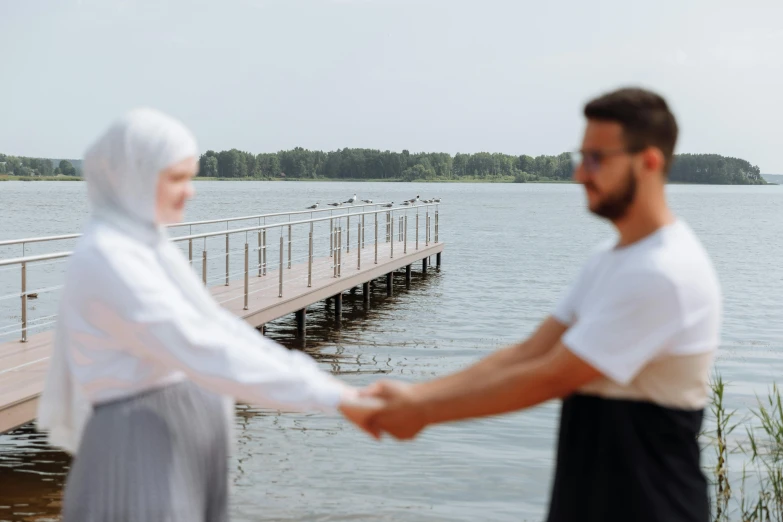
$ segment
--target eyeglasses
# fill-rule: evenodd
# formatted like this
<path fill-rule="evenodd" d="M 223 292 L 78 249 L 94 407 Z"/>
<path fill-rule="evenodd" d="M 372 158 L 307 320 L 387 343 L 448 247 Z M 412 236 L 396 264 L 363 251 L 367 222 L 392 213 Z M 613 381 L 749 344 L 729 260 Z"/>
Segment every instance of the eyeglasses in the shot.
<path fill-rule="evenodd" d="M 598 172 L 603 161 L 608 157 L 626 154 L 633 154 L 639 152 L 627 149 L 617 149 L 615 150 L 607 150 L 603 151 L 597 150 L 583 150 L 575 151 L 570 153 L 572 166 L 575 171 L 581 164 L 586 173 L 592 175 Z"/>

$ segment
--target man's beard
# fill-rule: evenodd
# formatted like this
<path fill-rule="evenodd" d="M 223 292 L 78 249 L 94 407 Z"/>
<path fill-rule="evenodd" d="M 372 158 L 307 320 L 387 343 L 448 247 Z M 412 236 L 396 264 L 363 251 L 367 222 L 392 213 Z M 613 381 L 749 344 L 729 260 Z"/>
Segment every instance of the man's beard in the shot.
<path fill-rule="evenodd" d="M 611 221 L 615 221 L 624 217 L 628 209 L 635 199 L 637 186 L 637 183 L 632 169 L 629 169 L 626 184 L 614 193 L 608 195 L 598 204 L 596 208 L 590 210 L 595 214 Z M 594 186 L 592 190 L 596 190 Z"/>

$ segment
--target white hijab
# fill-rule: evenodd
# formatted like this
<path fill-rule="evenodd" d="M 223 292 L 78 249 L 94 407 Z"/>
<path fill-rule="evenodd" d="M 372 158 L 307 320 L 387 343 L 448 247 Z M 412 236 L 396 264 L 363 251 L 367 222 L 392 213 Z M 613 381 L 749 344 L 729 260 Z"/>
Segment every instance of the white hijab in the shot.
<path fill-rule="evenodd" d="M 83 164 L 93 219 L 115 228 L 155 249 L 166 273 L 196 307 L 214 318 L 216 305 L 190 270 L 182 271 L 181 253 L 167 240 L 164 229 L 156 224 L 156 196 L 158 175 L 166 168 L 183 160 L 198 155 L 196 140 L 189 130 L 180 122 L 162 113 L 149 109 L 138 109 L 130 112 L 113 124 L 86 152 Z M 67 356 L 68 339 L 64 326 L 59 322 L 55 336 L 52 357 L 43 393 L 39 402 L 37 424 L 39 429 L 49 431 L 49 444 L 60 447 L 73 454 L 77 451 L 83 430 L 92 412 L 92 405 L 72 377 Z M 232 412 L 231 403 L 227 401 L 227 414 Z"/>

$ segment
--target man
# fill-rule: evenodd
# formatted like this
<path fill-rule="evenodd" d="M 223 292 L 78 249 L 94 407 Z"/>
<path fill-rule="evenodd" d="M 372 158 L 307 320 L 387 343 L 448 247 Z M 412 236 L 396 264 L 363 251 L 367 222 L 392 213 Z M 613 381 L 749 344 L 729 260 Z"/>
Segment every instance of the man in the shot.
<path fill-rule="evenodd" d="M 697 438 L 708 397 L 708 380 L 713 357 L 720 340 L 721 300 L 719 284 L 709 257 L 689 227 L 673 215 L 666 202 L 665 186 L 678 132 L 674 117 L 662 97 L 641 89 L 622 89 L 593 100 L 584 108 L 587 124 L 580 152 L 576 153 L 574 179 L 584 186 L 590 211 L 612 222 L 620 238 L 596 251 L 552 313 L 526 341 L 497 352 L 460 372 L 426 383 L 378 382 L 364 392 L 384 400 L 386 405 L 364 426 L 378 437 L 384 431 L 400 439 L 411 439 L 427 425 L 511 412 L 562 397 L 556 469 L 547 521 L 707 522 L 709 517 L 707 486 L 700 467 Z"/>

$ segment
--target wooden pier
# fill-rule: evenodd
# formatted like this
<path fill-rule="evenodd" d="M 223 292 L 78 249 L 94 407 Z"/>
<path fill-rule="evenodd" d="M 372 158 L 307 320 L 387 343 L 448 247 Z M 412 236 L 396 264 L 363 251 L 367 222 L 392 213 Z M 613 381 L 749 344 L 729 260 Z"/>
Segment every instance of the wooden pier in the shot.
<path fill-rule="evenodd" d="M 335 325 L 340 326 L 343 293 L 361 287 L 364 305 L 370 306 L 370 281 L 384 279 L 388 297 L 394 294 L 392 273 L 405 269 L 406 287 L 410 288 L 412 267 L 417 264 L 425 274 L 432 259 L 438 269 L 445 246 L 439 239 L 438 209 L 423 205 L 418 207 L 363 211 L 352 214 L 343 214 L 291 221 L 291 216 L 302 213 L 287 213 L 289 221 L 176 237 L 173 241 L 187 244 L 187 254 L 195 266 L 200 260 L 193 253 L 194 242 L 204 241 L 200 267 L 194 267 L 209 287 L 212 294 L 225 308 L 257 328 L 288 314 L 296 314 L 298 335 L 306 335 L 307 307 L 320 301 L 334 298 Z M 20 265 L 22 276 L 21 293 L 23 321 L 20 338 L 0 344 L 0 434 L 34 420 L 51 353 L 53 331 L 43 331 L 28 336 L 26 324 L 28 288 L 25 272 L 27 266 L 38 261 L 65 258 L 69 252 L 0 260 L 0 266 Z M 208 266 L 207 239 L 225 237 L 225 252 L 216 257 L 225 257 L 225 274 L 223 264 Z M 244 269 L 232 273 L 230 260 L 233 253 L 239 253 L 238 261 L 243 261 Z M 243 248 L 231 251 L 230 238 L 245 238 Z M 267 244 L 267 233 L 280 228 L 280 240 Z M 298 228 L 308 232 L 295 248 L 294 230 Z M 213 285 L 209 275 L 219 268 L 221 284 Z M 351 218 L 355 224 L 353 246 L 348 234 Z M 408 214 L 415 214 L 415 227 L 409 227 Z M 327 226 L 329 231 L 319 236 L 314 231 Z M 257 236 L 259 242 L 251 246 L 248 238 Z M 295 251 L 304 252 L 297 263 Z M 265 216 L 251 216 L 243 219 L 251 220 Z"/>

